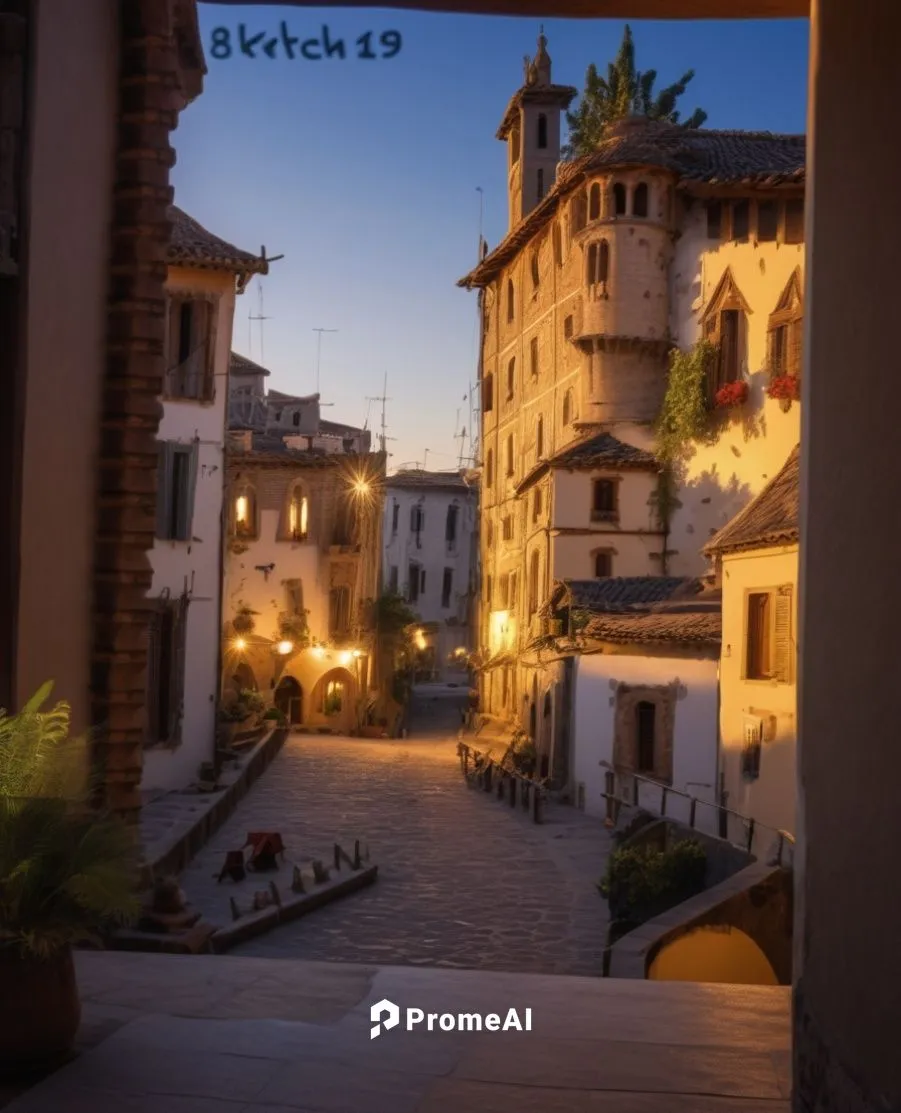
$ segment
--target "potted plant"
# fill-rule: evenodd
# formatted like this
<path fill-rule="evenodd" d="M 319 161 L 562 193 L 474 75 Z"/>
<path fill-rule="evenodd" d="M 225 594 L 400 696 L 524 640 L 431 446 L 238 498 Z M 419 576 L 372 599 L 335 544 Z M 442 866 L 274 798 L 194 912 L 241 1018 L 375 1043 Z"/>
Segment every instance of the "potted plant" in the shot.
<path fill-rule="evenodd" d="M 80 1021 L 80 1003 L 72 954 L 73 945 L 85 942 L 101 943 L 107 929 L 132 922 L 140 912 L 136 890 L 138 843 L 125 823 L 91 806 L 94 790 L 87 739 L 70 739 L 70 707 L 63 701 L 44 711 L 53 684 L 48 683 L 14 716 L 0 709 L 0 980 L 4 1002 L 0 1014 L 0 1070 L 4 1075 L 29 1073 L 53 1067 L 71 1051 Z"/>
<path fill-rule="evenodd" d="M 245 604 L 240 604 L 233 619 L 233 626 L 236 633 L 244 635 L 253 633 L 255 626 L 255 616 L 259 613 L 254 611 Z"/>
<path fill-rule="evenodd" d="M 295 649 L 303 649 L 308 647 L 311 641 L 309 632 L 308 617 L 309 611 L 305 609 L 293 614 L 283 612 L 278 615 L 278 634 L 280 640 L 291 642 Z"/>
<path fill-rule="evenodd" d="M 739 380 L 725 385 L 718 390 L 715 396 L 715 404 L 718 409 L 730 409 L 739 407 L 747 401 L 749 392 L 747 381 Z"/>
<path fill-rule="evenodd" d="M 772 378 L 767 388 L 767 394 L 771 399 L 778 400 L 783 411 L 787 411 L 790 407 L 792 402 L 800 400 L 800 381 L 796 375 L 781 375 Z"/>

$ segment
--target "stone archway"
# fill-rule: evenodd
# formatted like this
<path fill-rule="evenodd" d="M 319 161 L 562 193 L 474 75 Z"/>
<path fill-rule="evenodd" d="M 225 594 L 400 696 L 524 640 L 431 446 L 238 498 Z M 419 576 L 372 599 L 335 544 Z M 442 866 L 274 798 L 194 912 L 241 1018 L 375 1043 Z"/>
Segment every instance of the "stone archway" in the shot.
<path fill-rule="evenodd" d="M 349 733 L 356 724 L 357 683 L 352 673 L 347 668 L 334 668 L 325 673 L 317 682 L 312 692 L 309 705 L 309 719 L 338 733 Z"/>
<path fill-rule="evenodd" d="M 297 680 L 291 676 L 283 676 L 275 689 L 274 700 L 276 708 L 283 714 L 290 725 L 300 725 L 303 721 L 303 689 Z"/>
<path fill-rule="evenodd" d="M 247 662 L 242 661 L 236 666 L 233 677 L 233 681 L 239 691 L 258 691 L 258 685 L 253 670 Z"/>

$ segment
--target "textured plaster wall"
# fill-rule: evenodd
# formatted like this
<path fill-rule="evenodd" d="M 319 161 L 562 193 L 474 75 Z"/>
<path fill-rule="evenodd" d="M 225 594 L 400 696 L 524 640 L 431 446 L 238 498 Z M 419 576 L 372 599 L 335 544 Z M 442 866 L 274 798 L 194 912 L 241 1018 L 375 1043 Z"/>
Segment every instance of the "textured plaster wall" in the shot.
<path fill-rule="evenodd" d="M 746 679 L 746 597 L 748 592 L 773 588 L 786 584 L 794 585 L 793 639 L 797 652 L 798 584 L 798 550 L 796 546 L 726 556 L 723 560 L 723 616 L 720 723 L 723 767 L 729 807 L 773 828 L 795 832 L 797 787 L 796 760 L 797 717 L 796 712 L 797 684 Z M 749 715 L 763 717 L 765 728 L 758 779 L 750 783 L 742 778 L 740 765 L 744 738 L 744 718 Z"/>
<path fill-rule="evenodd" d="M 615 732 L 616 686 L 621 683 L 653 687 L 672 684 L 677 680 L 681 686 L 675 706 L 672 787 L 708 801 L 714 801 L 717 775 L 716 728 L 717 689 L 717 664 L 715 660 L 624 655 L 590 654 L 576 658 L 576 670 L 572 752 L 572 780 L 585 785 L 585 809 L 590 815 L 606 815 L 606 804 L 600 795 L 605 789 L 605 769 L 599 762 L 612 763 Z"/>
<path fill-rule="evenodd" d="M 765 397 L 768 320 L 797 266 L 804 270 L 805 245 L 712 243 L 707 238 L 705 208 L 698 204 L 687 214 L 672 269 L 672 329 L 679 346 L 687 350 L 700 338 L 700 318 L 728 266 L 750 310 L 747 319 L 747 358 L 744 370 L 749 377 L 750 397 L 742 420 L 732 421 L 713 446 L 698 445 L 692 454 L 679 497 L 683 507 L 674 515 L 669 548 L 675 550 L 671 562 L 674 574 L 700 574 L 706 563 L 698 550 L 775 476 L 800 438 L 800 403 L 794 401 L 787 413 L 782 411 L 778 402 Z"/>
<path fill-rule="evenodd" d="M 144 789 L 183 787 L 196 777 L 200 763 L 211 760 L 214 747 L 217 674 L 220 622 L 220 572 L 224 475 L 224 450 L 229 362 L 235 304 L 235 278 L 231 274 L 171 267 L 166 287 L 173 291 L 216 296 L 214 335 L 214 398 L 211 403 L 165 400 L 158 439 L 188 444 L 198 438 L 198 464 L 191 540 L 187 542 L 156 539 L 150 557 L 154 575 L 150 597 L 158 597 L 166 590 L 173 599 L 188 590 L 190 596 L 187 617 L 184 700 L 181 741 L 177 747 L 154 747 L 146 750 L 141 784 Z"/>
<path fill-rule="evenodd" d="M 27 388 L 23 456 L 17 695 L 20 704 L 48 679 L 55 680 L 54 697 L 71 701 L 74 730 L 83 730 L 88 724 L 91 575 L 95 537 L 95 504 L 101 382 L 106 358 L 106 309 L 118 67 L 115 5 L 109 0 L 87 0 L 75 6 L 67 0 L 45 0 L 37 7 L 29 195 L 27 317 Z"/>

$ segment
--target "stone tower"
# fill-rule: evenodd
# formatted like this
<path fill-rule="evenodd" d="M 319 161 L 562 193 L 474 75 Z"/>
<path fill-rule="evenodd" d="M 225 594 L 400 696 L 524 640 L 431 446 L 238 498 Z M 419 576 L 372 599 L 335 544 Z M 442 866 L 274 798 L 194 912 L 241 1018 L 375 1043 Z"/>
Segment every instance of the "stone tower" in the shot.
<path fill-rule="evenodd" d="M 669 345 L 669 271 L 676 218 L 674 197 L 675 175 L 651 155 L 658 126 L 644 119 L 628 118 L 610 128 L 607 137 L 611 147 L 621 145 L 622 161 L 611 152 L 593 172 L 589 167 L 584 185 L 570 201 L 570 228 L 582 254 L 582 301 L 573 339 L 588 359 L 582 386 L 582 419 L 593 424 L 628 422 L 649 423 L 656 417 L 665 390 L 665 360 Z M 634 144 L 644 148 L 638 155 L 628 149 Z"/>
<path fill-rule="evenodd" d="M 547 52 L 547 41 L 542 29 L 534 59 L 524 59 L 524 83 L 511 99 L 497 133 L 497 138 L 507 143 L 508 163 L 509 229 L 513 229 L 532 211 L 554 184 L 561 146 L 561 113 L 568 108 L 577 93 L 574 87 L 554 85 L 551 79 L 551 60 Z"/>

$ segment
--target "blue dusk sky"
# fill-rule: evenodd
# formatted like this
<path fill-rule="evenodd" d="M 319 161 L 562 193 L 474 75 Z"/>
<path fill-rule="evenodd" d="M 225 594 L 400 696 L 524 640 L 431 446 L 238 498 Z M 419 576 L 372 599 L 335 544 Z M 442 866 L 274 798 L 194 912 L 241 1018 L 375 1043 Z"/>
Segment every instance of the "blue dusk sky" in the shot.
<path fill-rule="evenodd" d="M 316 386 L 317 328 L 339 330 L 321 337 L 321 389 L 324 418 L 378 428 L 381 387 L 388 374 L 389 470 L 416 463 L 442 469 L 456 466 L 460 443 L 453 435 L 470 424 L 469 394 L 477 369 L 477 296 L 454 285 L 476 262 L 482 187 L 485 238 L 493 248 L 506 232 L 505 148 L 493 137 L 509 98 L 522 81 L 523 55 L 534 53 L 538 25 L 536 20 L 358 9 L 200 4 L 201 31 L 209 69 L 203 95 L 183 113 L 174 141 L 179 156 L 173 175 L 177 203 L 210 230 L 245 249 L 285 255 L 238 300 L 233 347 L 271 369 L 270 386 L 289 393 L 312 393 Z M 805 130 L 808 21 L 779 22 L 634 22 L 638 69 L 657 69 L 659 88 L 693 67 L 697 73 L 681 106 L 686 115 L 699 106 L 708 111 L 707 127 L 798 132 Z M 545 19 L 554 80 L 581 89 L 589 62 L 604 70 L 620 46 L 623 22 Z M 282 21 L 300 42 L 323 35 L 346 42 L 346 59 L 289 60 L 280 40 L 269 59 L 258 44 L 253 59 L 237 50 L 241 23 L 248 39 L 264 31 L 264 42 L 280 35 Z M 376 54 L 382 33 L 399 31 L 403 45 L 394 58 L 358 59 L 359 37 L 368 31 Z M 215 29 L 228 28 L 233 56 L 217 60 L 212 49 Z M 262 310 L 264 327 L 248 320 Z"/>

